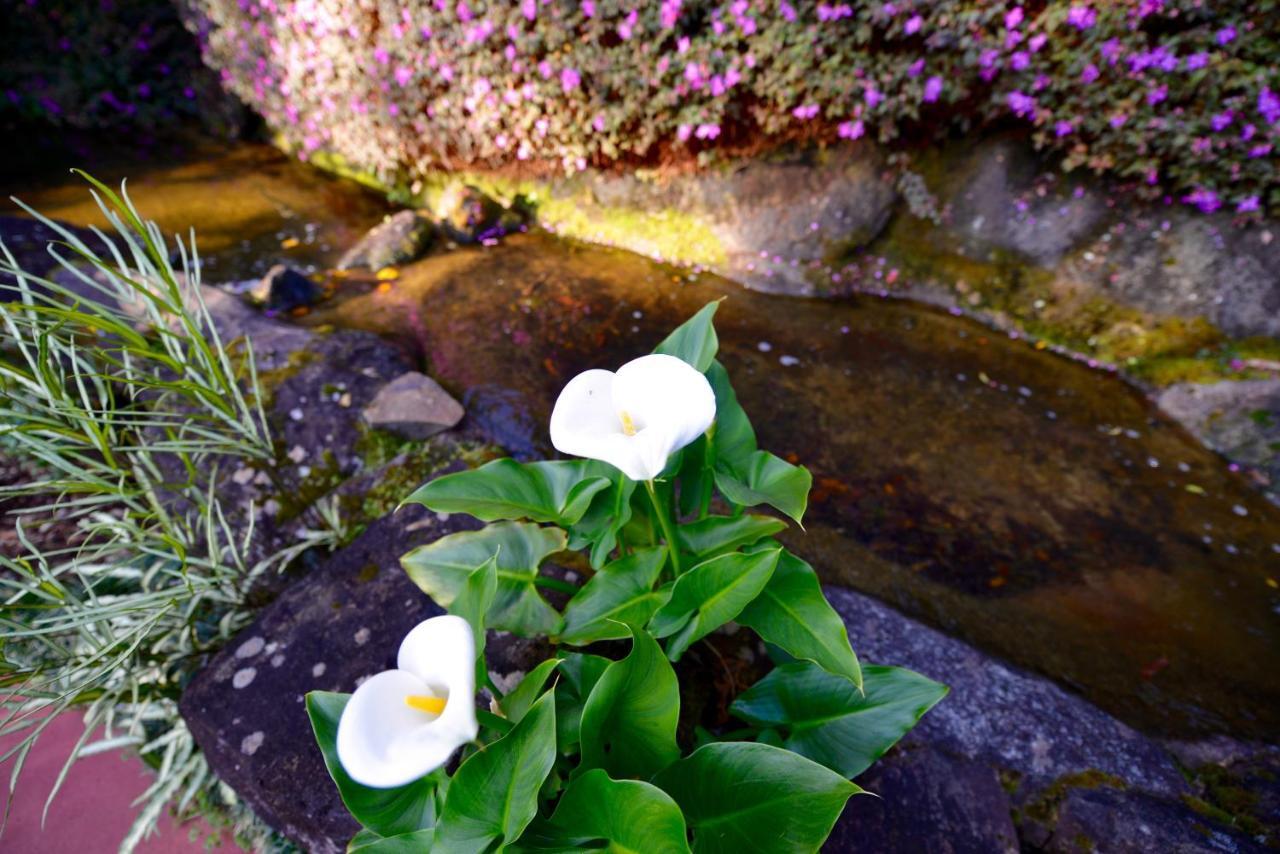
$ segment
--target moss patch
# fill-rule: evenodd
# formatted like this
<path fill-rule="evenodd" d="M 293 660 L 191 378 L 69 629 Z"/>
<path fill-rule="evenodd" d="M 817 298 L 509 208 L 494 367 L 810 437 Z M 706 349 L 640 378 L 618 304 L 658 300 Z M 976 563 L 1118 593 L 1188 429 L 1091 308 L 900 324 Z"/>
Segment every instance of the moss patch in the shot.
<path fill-rule="evenodd" d="M 1122 790 L 1127 788 L 1126 782 L 1118 777 L 1096 769 L 1090 769 L 1085 771 L 1065 775 L 1059 778 L 1046 788 L 1036 800 L 1026 806 L 1023 812 L 1024 816 L 1048 827 L 1054 826 L 1057 820 L 1059 807 L 1069 792 L 1074 789 L 1094 789 L 1108 787 Z"/>

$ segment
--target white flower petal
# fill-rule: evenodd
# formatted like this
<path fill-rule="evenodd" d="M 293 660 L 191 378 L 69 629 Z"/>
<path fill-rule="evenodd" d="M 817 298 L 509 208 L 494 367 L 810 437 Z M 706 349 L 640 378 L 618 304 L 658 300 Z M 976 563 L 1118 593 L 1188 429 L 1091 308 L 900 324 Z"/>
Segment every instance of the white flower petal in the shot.
<path fill-rule="evenodd" d="M 478 731 L 475 708 L 475 657 L 473 636 L 467 621 L 455 616 L 442 616 L 423 621 L 407 635 L 401 645 L 398 658 L 400 669 L 381 672 L 364 682 L 351 697 L 339 723 L 337 741 L 338 758 L 349 775 L 358 782 L 371 787 L 388 788 L 408 784 L 444 764 L 458 747 L 474 739 Z M 405 701 L 408 696 L 439 697 L 447 702 L 439 716 L 410 707 Z"/>
<path fill-rule="evenodd" d="M 667 431 L 673 444 L 668 453 L 688 445 L 709 428 L 715 417 L 715 396 L 706 377 L 681 359 L 663 354 L 652 354 L 632 361 L 622 366 L 616 374 L 612 390 L 614 407 L 629 414 L 638 427 L 660 426 Z"/>

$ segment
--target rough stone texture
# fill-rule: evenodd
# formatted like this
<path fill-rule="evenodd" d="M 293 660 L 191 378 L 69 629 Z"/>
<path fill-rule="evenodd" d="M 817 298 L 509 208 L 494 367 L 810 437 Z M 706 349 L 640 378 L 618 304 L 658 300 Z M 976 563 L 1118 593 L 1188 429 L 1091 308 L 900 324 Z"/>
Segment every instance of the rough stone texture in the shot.
<path fill-rule="evenodd" d="M 384 267 L 406 263 L 420 257 L 430 249 L 435 237 L 435 229 L 431 222 L 411 210 L 404 210 L 388 217 L 380 224 L 372 229 L 357 243 L 342 256 L 338 263 L 338 269 L 365 268 L 376 271 Z"/>
<path fill-rule="evenodd" d="M 320 299 L 321 293 L 319 286 L 302 273 L 283 264 L 273 265 L 259 282 L 252 288 L 251 297 L 269 311 L 287 312 L 297 308 L 311 306 Z"/>
<path fill-rule="evenodd" d="M 795 294 L 812 294 L 815 289 L 809 279 L 808 263 L 871 242 L 887 223 L 898 194 L 886 178 L 880 153 L 871 145 L 844 146 L 821 154 L 811 151 L 768 159 L 753 159 L 694 174 L 667 176 L 653 180 L 591 172 L 557 187 L 557 194 L 577 201 L 588 218 L 596 216 L 592 208 L 653 218 L 661 228 L 671 212 L 688 218 L 710 230 L 724 260 L 713 265 L 717 271 L 759 290 Z M 661 256 L 661 247 L 651 244 L 639 228 L 618 245 L 647 255 Z M 787 263 L 775 265 L 762 256 L 787 258 Z"/>
<path fill-rule="evenodd" d="M 950 229 L 964 247 L 976 257 L 986 258 L 996 249 L 1016 253 L 1042 266 L 1051 267 L 1082 242 L 1097 232 L 1107 219 L 1108 209 L 1098 194 L 1075 181 L 1073 187 L 1037 185 L 1037 179 L 1044 174 L 1044 167 L 1021 140 L 1002 139 L 982 144 L 957 171 L 963 178 L 947 196 L 950 207 Z"/>
<path fill-rule="evenodd" d="M 1068 693 L 1046 679 L 1015 670 L 967 645 L 905 616 L 874 599 L 844 588 L 826 587 L 826 594 L 847 625 L 853 647 L 864 661 L 904 666 L 949 685 L 952 692 L 925 716 L 907 738 L 907 743 L 919 744 L 1018 773 L 1028 788 L 1036 788 L 1069 774 L 1098 771 L 1121 778 L 1134 787 L 1174 798 L 1190 790 L 1172 759 L 1162 747 L 1083 700 Z"/>
<path fill-rule="evenodd" d="M 450 532 L 479 526 L 468 517 L 454 516 L 444 520 L 416 505 L 372 523 L 361 536 L 284 593 L 204 668 L 185 690 L 179 708 L 214 771 L 267 822 L 313 854 L 338 854 L 357 829 L 330 781 L 305 713 L 304 696 L 310 690 L 353 691 L 360 679 L 393 666 L 400 640 L 417 622 L 442 612 L 407 577 L 397 563 L 401 553 Z M 529 668 L 545 657 L 546 650 L 530 642 L 494 633 L 489 637 L 489 667 L 500 677 Z"/>
<path fill-rule="evenodd" d="M 452 241 L 461 244 L 470 244 L 501 236 L 518 228 L 523 223 L 518 213 L 508 210 L 476 188 L 453 183 L 433 201 L 432 209 L 444 234 Z"/>
<path fill-rule="evenodd" d="M 315 345 L 319 337 L 311 331 L 282 323 L 266 317 L 233 294 L 212 286 L 202 286 L 201 295 L 209 312 L 212 322 L 225 346 L 238 339 L 247 339 L 252 345 L 258 371 L 276 370 L 289 364 L 294 355 Z"/>
<path fill-rule="evenodd" d="M 409 439 L 421 440 L 453 427 L 464 417 L 464 411 L 461 405 L 434 380 L 421 373 L 414 371 L 403 374 L 382 388 L 363 411 L 363 417 L 371 427 L 390 431 Z"/>
<path fill-rule="evenodd" d="M 1074 789 L 1068 792 L 1058 808 L 1056 828 L 1046 847 L 1047 851 L 1068 854 L 1095 852 L 1102 854 L 1148 854 L 1152 852 L 1174 852 L 1181 854 L 1196 852 L 1264 852 L 1267 848 L 1249 838 L 1201 816 L 1186 805 L 1159 800 L 1143 793 L 1101 787 L 1090 789 Z"/>
<path fill-rule="evenodd" d="M 1159 407 L 1179 422 L 1211 448 L 1238 462 L 1259 467 L 1268 481 L 1266 485 L 1273 500 L 1280 501 L 1280 425 L 1280 379 L 1225 381 L 1209 384 L 1179 383 L 1162 390 L 1156 398 Z"/>
<path fill-rule="evenodd" d="M 503 448 L 514 458 L 521 461 L 528 461 L 551 454 L 553 450 L 546 439 L 546 426 L 534 420 L 530 414 L 533 409 L 525 392 L 501 386 L 482 384 L 469 387 L 462 398 L 467 415 L 467 426 L 483 441 L 493 443 Z"/>
<path fill-rule="evenodd" d="M 1011 805 L 995 771 L 989 765 L 953 758 L 925 746 L 916 749 L 895 751 L 880 761 L 858 780 L 859 785 L 879 797 L 855 796 L 849 803 L 822 850 L 826 852 L 936 852 L 940 854 L 1013 854 L 1019 850 L 1018 836 L 1011 818 Z"/>

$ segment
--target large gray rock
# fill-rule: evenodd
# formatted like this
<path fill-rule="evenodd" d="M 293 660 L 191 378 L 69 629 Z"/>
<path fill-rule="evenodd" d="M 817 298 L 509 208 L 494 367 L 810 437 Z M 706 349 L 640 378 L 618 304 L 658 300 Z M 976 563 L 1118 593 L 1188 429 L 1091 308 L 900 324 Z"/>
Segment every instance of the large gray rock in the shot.
<path fill-rule="evenodd" d="M 971 255 L 987 261 L 995 249 L 1015 253 L 1043 267 L 1051 267 L 1100 229 L 1109 215 L 1105 202 L 1098 193 L 1081 182 L 1058 180 L 1020 139 L 999 139 L 981 143 L 971 156 L 956 169 L 956 178 L 944 197 L 949 207 L 949 229 Z"/>
<path fill-rule="evenodd" d="M 1084 851 L 1102 854 L 1148 854 L 1152 852 L 1170 852 L 1174 854 L 1198 854 L 1202 852 L 1220 852 L 1224 854 L 1251 854 L 1269 849 L 1241 833 L 1202 816 L 1185 804 L 1159 800 L 1141 792 L 1124 791 L 1105 786 L 1087 789 L 1079 788 L 1069 791 L 1057 809 L 1056 828 L 1044 849 L 1055 854 L 1079 854 Z"/>
<path fill-rule="evenodd" d="M 877 797 L 855 796 L 847 806 L 823 849 L 827 852 L 936 852 L 940 854 L 1016 854 L 1020 847 L 1011 815 L 1012 807 L 995 770 L 982 763 L 953 758 L 927 747 L 892 752 L 859 778 L 858 784 Z"/>
<path fill-rule="evenodd" d="M 338 269 L 365 268 L 376 271 L 384 267 L 403 264 L 420 257 L 430 249 L 435 237 L 435 229 L 431 222 L 411 210 L 404 210 L 388 217 L 380 224 L 372 229 L 354 246 L 346 252 L 338 262 Z"/>
<path fill-rule="evenodd" d="M 411 371 L 401 375 L 383 387 L 363 411 L 364 420 L 373 428 L 386 430 L 409 439 L 421 440 L 453 427 L 463 418 L 464 411 L 461 405 L 434 380 L 419 372 Z"/>
<path fill-rule="evenodd" d="M 361 536 L 280 596 L 200 672 L 184 691 L 179 709 L 215 773 L 273 827 L 312 854 L 339 854 L 358 827 L 344 808 L 316 747 L 304 705 L 305 693 L 314 690 L 352 692 L 360 679 L 393 666 L 400 640 L 417 622 L 443 612 L 409 581 L 397 562 L 401 553 L 450 532 L 479 526 L 468 517 L 454 515 L 445 521 L 415 505 L 371 524 Z M 487 651 L 489 666 L 500 680 L 544 660 L 547 650 L 533 642 L 491 633 Z"/>
<path fill-rule="evenodd" d="M 951 693 L 927 714 L 907 738 L 908 744 L 921 744 L 1017 774 L 1026 789 L 1041 787 L 1068 775 L 1097 771 L 1123 780 L 1130 786 L 1174 798 L 1191 791 L 1174 761 L 1160 745 L 1046 679 L 1022 672 L 897 612 L 872 598 L 844 588 L 826 587 L 827 596 L 846 623 L 853 646 L 863 660 L 904 666 L 951 686 Z"/>

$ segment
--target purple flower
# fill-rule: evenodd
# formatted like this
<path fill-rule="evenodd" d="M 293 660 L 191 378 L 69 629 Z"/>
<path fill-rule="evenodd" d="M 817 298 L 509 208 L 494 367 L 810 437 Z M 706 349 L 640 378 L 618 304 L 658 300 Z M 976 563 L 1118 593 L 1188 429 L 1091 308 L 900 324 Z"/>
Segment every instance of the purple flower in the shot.
<path fill-rule="evenodd" d="M 582 0 L 581 7 L 582 13 L 585 18 L 590 18 L 594 17 L 596 9 L 593 0 Z"/>
<path fill-rule="evenodd" d="M 1191 193 L 1183 197 L 1182 202 L 1194 205 L 1202 212 L 1207 213 L 1212 213 L 1221 207 L 1221 202 L 1216 193 L 1204 188 L 1198 188 Z"/>
<path fill-rule="evenodd" d="M 567 93 L 578 88 L 581 82 L 581 77 L 577 70 L 571 67 L 566 67 L 561 71 L 560 80 L 563 91 Z"/>
<path fill-rule="evenodd" d="M 842 122 L 838 127 L 838 134 L 840 138 L 849 139 L 857 139 L 864 135 L 864 126 L 861 120 Z"/>
<path fill-rule="evenodd" d="M 401 66 L 396 69 L 394 76 L 397 83 L 402 87 L 406 86 L 412 78 L 413 73 L 411 69 Z"/>
<path fill-rule="evenodd" d="M 1023 51 L 1013 53 L 1010 59 L 1010 67 L 1016 71 L 1021 71 L 1026 69 L 1030 64 L 1030 59 L 1028 54 Z"/>
<path fill-rule="evenodd" d="M 1198 52 L 1187 57 L 1186 64 L 1187 70 L 1197 70 L 1206 67 L 1209 61 L 1209 54 L 1202 52 Z"/>
<path fill-rule="evenodd" d="M 932 76 L 925 83 L 922 96 L 923 101 L 931 103 L 937 101 L 941 93 L 943 86 L 943 80 L 938 76 Z"/>
<path fill-rule="evenodd" d="M 674 27 L 681 13 L 682 0 L 664 0 L 660 8 L 660 19 L 662 27 L 669 29 Z"/>
<path fill-rule="evenodd" d="M 786 21 L 791 22 L 795 22 L 797 15 L 795 9 L 790 3 L 782 2 L 779 7 L 779 12 Z"/>
<path fill-rule="evenodd" d="M 700 124 L 693 134 L 699 139 L 711 140 L 717 138 L 720 134 L 720 127 L 716 124 Z"/>
<path fill-rule="evenodd" d="M 1227 26 L 1218 31 L 1216 35 L 1216 41 L 1220 46 L 1224 46 L 1228 44 L 1236 38 L 1237 32 L 1235 28 L 1231 26 Z"/>
<path fill-rule="evenodd" d="M 1090 84 L 1099 78 L 1100 72 L 1094 64 L 1090 63 L 1085 66 L 1081 73 L 1081 81 L 1086 84 Z"/>
<path fill-rule="evenodd" d="M 923 71 L 925 67 L 925 59 L 918 59 L 910 65 L 907 70 L 908 76 L 914 78 L 919 76 Z"/>
<path fill-rule="evenodd" d="M 537 16 L 537 0 L 522 0 L 521 6 L 521 10 L 526 19 L 531 22 L 535 20 Z"/>
<path fill-rule="evenodd" d="M 1217 114 L 1211 117 L 1210 124 L 1214 132 L 1219 132 L 1232 123 L 1234 117 L 1232 112 L 1230 110 Z"/>
<path fill-rule="evenodd" d="M 1103 57 L 1113 64 L 1119 56 L 1122 51 L 1122 46 L 1118 39 L 1112 38 L 1102 43 L 1100 50 Z"/>
<path fill-rule="evenodd" d="M 877 105 L 883 101 L 883 97 L 874 85 L 868 85 L 865 90 L 864 97 L 866 104 L 869 109 L 874 109 Z"/>
<path fill-rule="evenodd" d="M 804 120 L 808 120 L 813 118 L 817 115 L 819 108 L 817 104 L 801 105 L 793 109 L 792 113 L 797 119 Z"/>
<path fill-rule="evenodd" d="M 1268 87 L 1264 87 L 1259 93 L 1257 99 L 1257 110 L 1269 124 L 1275 125 L 1280 122 L 1280 97 Z"/>
<path fill-rule="evenodd" d="M 1110 126 L 1115 129 L 1118 129 L 1122 127 L 1127 123 L 1128 117 L 1125 113 L 1118 113 L 1113 115 L 1109 121 Z"/>
<path fill-rule="evenodd" d="M 1063 137 L 1072 133 L 1074 129 L 1073 122 L 1062 120 L 1055 123 L 1055 133 L 1058 138 Z"/>
<path fill-rule="evenodd" d="M 1259 196 L 1255 195 L 1243 199 L 1237 204 L 1236 211 L 1242 213 L 1258 211 L 1260 208 L 1260 201 Z"/>
<path fill-rule="evenodd" d="M 688 140 L 692 132 L 691 126 L 687 124 L 680 124 L 677 129 L 677 137 L 679 141 L 683 142 Z"/>
<path fill-rule="evenodd" d="M 1017 115 L 1021 117 L 1033 117 L 1035 112 L 1036 104 L 1033 98 L 1020 91 L 1015 91 L 1009 93 L 1007 97 L 1007 102 L 1010 109 Z"/>
<path fill-rule="evenodd" d="M 1006 28 L 1011 30 L 1017 28 L 1022 22 L 1024 18 L 1024 13 L 1022 7 L 1018 6 L 1006 13 L 1004 21 Z"/>
<path fill-rule="evenodd" d="M 1030 49 L 1033 53 L 1039 51 L 1047 41 L 1047 35 L 1043 33 L 1039 33 L 1030 38 L 1028 45 Z"/>
<path fill-rule="evenodd" d="M 1072 6 L 1068 12 L 1067 18 L 1067 22 L 1081 30 L 1085 30 L 1091 28 L 1096 21 L 1097 15 L 1096 10 L 1086 6 Z"/>
<path fill-rule="evenodd" d="M 1146 99 L 1149 105 L 1154 105 L 1166 100 L 1168 89 L 1166 85 L 1162 85 L 1148 92 Z"/>
<path fill-rule="evenodd" d="M 907 35 L 913 35 L 921 29 L 923 22 L 923 18 L 919 15 L 914 15 L 905 22 L 904 31 Z"/>
<path fill-rule="evenodd" d="M 1259 158 L 1268 156 L 1272 151 L 1272 146 L 1269 144 L 1260 144 L 1254 146 L 1249 150 L 1248 155 L 1251 158 Z"/>

